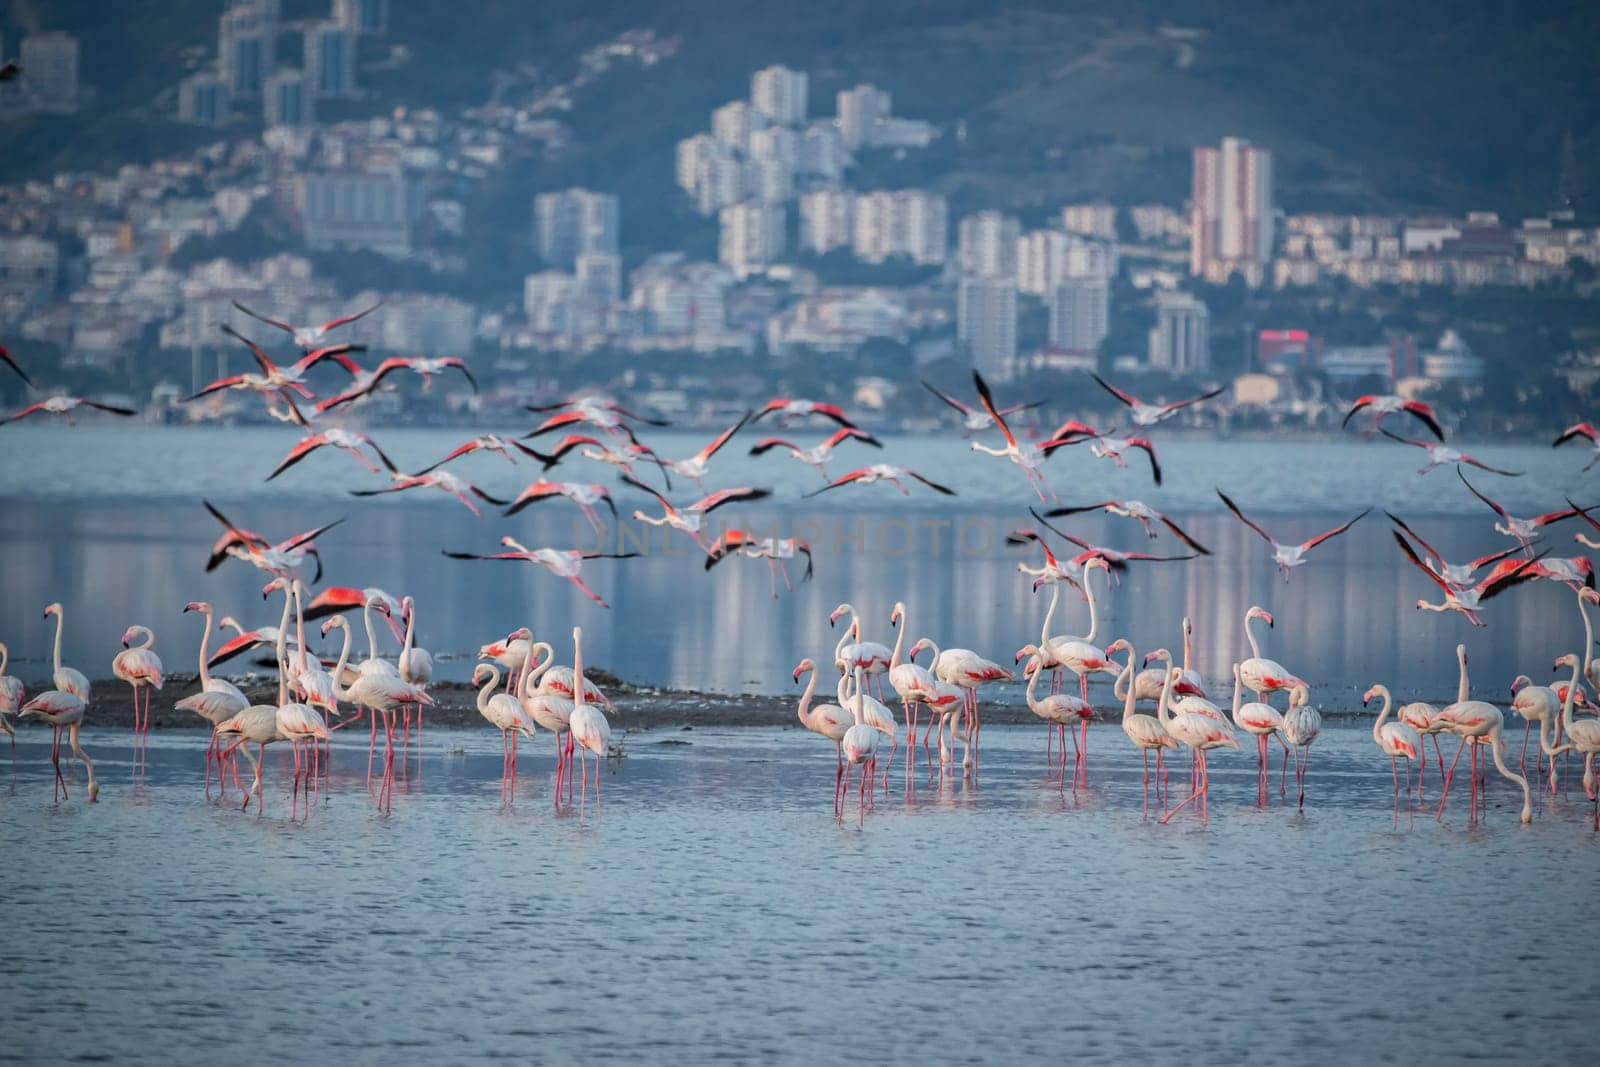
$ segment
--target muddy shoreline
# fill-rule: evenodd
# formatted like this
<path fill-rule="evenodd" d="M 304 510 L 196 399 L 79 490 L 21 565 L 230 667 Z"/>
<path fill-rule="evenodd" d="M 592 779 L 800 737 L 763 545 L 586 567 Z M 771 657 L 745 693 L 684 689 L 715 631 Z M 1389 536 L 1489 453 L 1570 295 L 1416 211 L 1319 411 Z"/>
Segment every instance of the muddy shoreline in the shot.
<path fill-rule="evenodd" d="M 796 715 L 800 686 L 792 696 L 715 694 L 632 686 L 597 671 L 590 677 L 610 695 L 618 709 L 612 725 L 626 732 L 701 727 L 798 726 Z M 436 727 L 475 728 L 485 724 L 476 707 L 476 689 L 460 683 L 440 683 L 429 688 L 436 705 L 427 709 L 425 723 Z M 195 714 L 173 709 L 173 703 L 199 690 L 194 675 L 169 676 L 163 689 L 150 700 L 150 727 L 154 730 L 203 729 L 208 725 Z M 133 706 L 130 686 L 116 678 L 93 680 L 86 722 L 92 726 L 132 727 Z M 1005 703 L 982 703 L 983 723 L 1037 725 L 1041 721 L 1009 692 Z M 276 684 L 259 677 L 234 680 L 252 701 L 276 702 Z M 1097 706 L 1097 721 L 1110 723 L 1120 718 L 1121 706 Z M 1321 709 L 1324 716 L 1336 719 L 1359 718 L 1360 713 Z M 29 697 L 43 690 L 41 686 L 29 686 Z M 889 693 L 891 708 L 898 716 L 898 704 Z"/>

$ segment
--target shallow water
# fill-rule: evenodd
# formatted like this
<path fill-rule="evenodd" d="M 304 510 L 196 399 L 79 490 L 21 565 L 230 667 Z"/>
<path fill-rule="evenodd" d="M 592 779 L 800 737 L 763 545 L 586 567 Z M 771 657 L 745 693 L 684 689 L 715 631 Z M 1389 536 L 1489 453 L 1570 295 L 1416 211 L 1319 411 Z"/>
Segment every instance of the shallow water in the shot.
<path fill-rule="evenodd" d="M 103 786 L 100 804 L 49 803 L 48 734 L 25 729 L 14 782 L 0 763 L 0 855 L 30 859 L 8 867 L 12 906 L 0 976 L 13 994 L 1 1059 L 217 1062 L 221 1059 L 478 1060 L 487 1058 L 812 1061 L 862 1055 L 895 1062 L 1032 1057 L 1277 1060 L 1396 1062 L 1515 1056 L 1519 1062 L 1582 1062 L 1592 1044 L 1593 939 L 1583 935 L 1597 849 L 1580 792 L 1542 805 L 1531 827 L 1517 824 L 1520 793 L 1491 772 L 1487 821 L 1469 828 L 1459 793 L 1445 822 L 1394 806 L 1387 769 L 1365 730 L 1330 725 L 1311 751 L 1308 808 L 1253 806 L 1254 753 L 1215 754 L 1210 825 L 1182 813 L 1165 828 L 1142 818 L 1138 762 L 1113 725 L 1090 731 L 1090 789 L 1075 796 L 1046 780 L 1039 729 L 989 727 L 979 784 L 919 785 L 909 797 L 898 765 L 875 811 L 833 816 L 833 757 L 824 741 L 797 730 L 657 731 L 628 736 L 625 757 L 605 772 L 602 812 L 552 813 L 548 737 L 524 748 L 518 805 L 500 808 L 491 731 L 429 731 L 421 767 L 396 786 L 392 816 L 378 816 L 364 793 L 364 737 L 336 745 L 331 794 L 303 823 L 288 822 L 288 753 L 269 754 L 266 818 L 202 799 L 199 732 L 152 736 L 147 787 L 132 788 L 125 732 L 86 730 Z"/>
<path fill-rule="evenodd" d="M 0 632 L 25 680 L 44 679 L 53 629 L 39 614 L 51 599 L 66 603 L 65 662 L 105 677 L 124 626 L 136 621 L 154 627 L 169 671 L 192 671 L 199 626 L 180 609 L 199 598 L 253 626 L 278 622 L 278 602 L 261 604 L 262 575 L 233 561 L 207 576 L 200 567 L 219 528 L 198 503 L 208 496 L 245 527 L 280 537 L 344 516 L 349 520 L 322 540 L 327 583 L 381 586 L 419 602 L 418 643 L 436 652 L 440 677 L 466 679 L 476 647 L 526 623 L 567 657 L 571 624 L 584 625 L 591 661 L 638 683 L 721 692 L 791 692 L 790 671 L 802 656 L 824 657 L 839 636 L 825 621 L 831 607 L 847 599 L 863 611 L 867 639 L 894 642 L 887 621 L 894 600 L 908 602 L 912 632 L 1004 660 L 1038 636 L 1048 597 L 1034 596 L 1015 565 L 1037 553 L 1005 548 L 1004 535 L 1029 520 L 1030 495 L 1018 471 L 955 440 L 889 438 L 884 451 L 841 453 L 833 471 L 883 458 L 917 467 L 960 490 L 953 500 L 917 488 L 908 499 L 884 485 L 852 487 L 804 502 L 798 495 L 821 482 L 812 471 L 775 454 L 752 460 L 736 445 L 717 457 L 715 484 L 772 485 L 774 500 L 713 514 L 714 520 L 808 536 L 816 554 L 816 577 L 774 600 L 764 563 L 733 558 L 706 574 L 687 539 L 626 522 L 607 546 L 646 550 L 645 558 L 592 561 L 583 575 L 614 607 L 603 610 L 536 566 L 444 560 L 441 548 L 492 553 L 505 532 L 533 545 L 597 544 L 567 501 L 546 502 L 507 520 L 491 510 L 480 520 L 443 496 L 351 499 L 344 490 L 373 481 L 343 455 L 315 456 L 270 484 L 259 480 L 295 438 L 288 430 L 87 425 L 7 427 L 3 443 L 27 462 L 0 464 Z M 1354 708 L 1367 684 L 1384 681 L 1402 698 L 1446 699 L 1455 691 L 1457 641 L 1469 648 L 1476 694 L 1501 701 L 1518 672 L 1548 680 L 1551 661 L 1584 641 L 1572 593 L 1549 582 L 1520 587 L 1488 605 L 1486 630 L 1414 608 L 1438 590 L 1400 556 L 1380 510 L 1314 552 L 1286 585 L 1261 541 L 1219 507 L 1212 487 L 1222 485 L 1284 540 L 1310 537 L 1370 505 L 1395 510 L 1451 559 L 1461 559 L 1506 547 L 1490 513 L 1444 469 L 1418 476 L 1416 450 L 1378 440 L 1308 443 L 1173 441 L 1162 440 L 1167 484 L 1156 490 L 1137 463 L 1127 471 L 1068 449 L 1046 468 L 1059 494 L 1070 503 L 1133 495 L 1169 512 L 1215 554 L 1186 563 L 1136 564 L 1101 608 L 1102 640 L 1127 635 L 1141 652 L 1162 644 L 1181 654 L 1180 617 L 1195 620 L 1194 664 L 1214 681 L 1247 652 L 1239 622 L 1248 606 L 1261 603 L 1278 617 L 1262 651 L 1312 681 L 1317 702 Z M 1568 493 L 1587 503 L 1600 489 L 1600 475 L 1579 472 L 1585 456 L 1540 446 L 1471 446 L 1470 452 L 1528 474 L 1512 479 L 1483 475 L 1476 482 L 1521 515 L 1557 507 Z M 1058 521 L 1091 541 L 1131 551 L 1181 552 L 1169 535 L 1151 543 L 1131 521 L 1091 514 Z M 403 467 L 429 463 L 469 435 L 464 431 L 392 430 L 378 435 Z M 470 457 L 456 469 L 508 497 L 537 473 L 491 455 Z M 1068 594 L 1051 632 L 1084 633 L 1089 626 L 1084 604 Z M 551 476 L 616 483 L 611 469 L 578 460 Z M 1576 553 L 1573 522 L 1551 528 L 1547 543 L 1558 556 Z M 652 436 L 665 454 L 688 454 L 700 443 L 695 435 Z M 624 515 L 651 502 L 630 493 L 618 502 Z"/>

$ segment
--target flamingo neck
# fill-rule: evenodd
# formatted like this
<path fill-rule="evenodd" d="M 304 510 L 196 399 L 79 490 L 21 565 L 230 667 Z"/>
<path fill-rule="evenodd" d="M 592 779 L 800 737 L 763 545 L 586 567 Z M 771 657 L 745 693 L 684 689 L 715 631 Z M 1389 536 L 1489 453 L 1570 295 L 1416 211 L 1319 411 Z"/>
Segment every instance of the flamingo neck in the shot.
<path fill-rule="evenodd" d="M 900 621 L 896 640 L 892 651 L 889 668 L 892 671 L 902 664 L 902 649 L 904 637 L 908 626 L 908 621 L 903 607 L 899 615 Z"/>
<path fill-rule="evenodd" d="M 863 712 L 865 703 L 862 697 L 863 690 L 862 685 L 862 669 L 858 661 L 854 671 L 854 681 L 855 695 L 852 702 L 848 707 L 852 714 L 856 725 L 863 725 Z"/>
<path fill-rule="evenodd" d="M 1038 705 L 1035 695 L 1035 688 L 1040 675 L 1044 673 L 1044 663 L 1043 654 L 1035 655 L 1037 666 L 1030 676 L 1025 691 L 1025 698 L 1029 708 L 1037 713 Z"/>
<path fill-rule="evenodd" d="M 531 687 L 536 687 L 540 679 L 550 667 L 554 659 L 553 647 L 544 641 L 530 646 L 529 654 L 524 658 L 518 684 L 518 698 L 527 698 Z M 534 662 L 540 650 L 544 650 L 544 659 L 535 667 Z"/>
<path fill-rule="evenodd" d="M 478 710 L 482 713 L 486 712 L 490 696 L 499 684 L 499 672 L 492 665 L 488 665 L 487 682 L 479 689 L 476 702 Z"/>
<path fill-rule="evenodd" d="M 1183 668 L 1187 674 L 1191 666 L 1190 660 L 1191 656 L 1191 626 L 1189 618 L 1184 618 L 1182 622 L 1184 640 L 1183 643 Z"/>
<path fill-rule="evenodd" d="M 1382 690 L 1383 705 L 1372 727 L 1372 734 L 1375 741 L 1380 739 L 1380 731 L 1391 712 L 1392 699 L 1389 692 L 1386 688 Z"/>
<path fill-rule="evenodd" d="M 1593 635 L 1592 625 L 1587 603 L 1581 595 L 1577 598 L 1585 632 L 1584 653 L 1581 668 L 1582 676 L 1586 678 L 1589 676 L 1590 666 L 1592 661 Z"/>
<path fill-rule="evenodd" d="M 1251 624 L 1255 620 L 1253 616 L 1247 614 L 1245 621 L 1245 628 L 1248 643 L 1251 649 L 1252 658 L 1261 658 L 1258 641 L 1252 629 Z"/>
<path fill-rule="evenodd" d="M 1135 650 L 1129 648 L 1128 663 L 1119 676 L 1113 690 L 1116 696 L 1116 685 L 1125 685 L 1126 691 L 1121 696 L 1124 701 L 1122 722 L 1127 723 L 1135 713 L 1136 698 L 1135 693 L 1135 680 L 1136 676 L 1135 665 L 1137 661 Z"/>
<path fill-rule="evenodd" d="M 1091 571 L 1086 567 L 1084 577 L 1084 589 L 1089 608 L 1090 620 L 1090 629 L 1084 640 L 1091 645 L 1095 643 L 1098 627 L 1096 598 L 1092 586 Z"/>
<path fill-rule="evenodd" d="M 347 701 L 351 700 L 350 690 L 342 686 L 341 681 L 345 672 L 351 645 L 351 633 L 347 623 L 339 628 L 343 631 L 343 643 L 338 661 L 333 673 L 332 684 L 333 691 L 338 699 Z"/>
<path fill-rule="evenodd" d="M 1489 735 L 1491 751 L 1498 771 L 1503 777 L 1520 785 L 1524 795 L 1524 803 L 1521 813 L 1521 820 L 1525 823 L 1531 820 L 1531 793 L 1526 777 L 1509 769 L 1505 763 L 1501 750 L 1501 728 L 1497 726 L 1492 728 Z"/>
<path fill-rule="evenodd" d="M 364 626 L 369 640 L 369 655 L 373 660 L 378 658 L 375 635 L 371 617 L 371 598 L 364 598 L 363 611 Z"/>
<path fill-rule="evenodd" d="M 1040 649 L 1042 653 L 1050 644 L 1049 629 L 1059 601 L 1061 582 L 1054 582 L 1052 586 L 1052 596 L 1041 628 Z M 1088 587 L 1087 575 L 1084 582 L 1086 591 Z"/>
<path fill-rule="evenodd" d="M 403 644 L 403 654 L 409 653 L 414 648 L 414 635 L 415 609 L 414 605 L 408 613 L 406 629 Z"/>
<path fill-rule="evenodd" d="M 574 637 L 574 665 L 573 702 L 576 707 L 584 704 L 584 696 L 586 685 L 583 673 L 583 664 L 581 644 L 581 633 L 575 632 Z"/>
<path fill-rule="evenodd" d="M 288 703 L 287 676 L 285 660 L 286 650 L 289 598 L 286 590 L 284 608 L 275 646 L 275 657 L 279 678 L 278 693 L 279 691 L 278 703 L 280 707 Z"/>
<path fill-rule="evenodd" d="M 7 647 L 2 643 L 0 643 L 0 676 L 5 675 L 5 669 L 9 660 L 9 652 Z M 202 655 L 202 666 L 203 664 L 203 653 Z"/>
<path fill-rule="evenodd" d="M 817 683 L 817 672 L 814 667 L 809 673 L 808 683 L 800 699 L 798 707 L 798 718 L 803 726 L 810 728 L 811 720 L 808 716 L 808 710 Z"/>
<path fill-rule="evenodd" d="M 295 608 L 296 624 L 297 655 L 299 663 L 299 668 L 302 672 L 306 670 L 307 664 L 307 645 L 304 628 L 303 606 L 300 588 L 296 585 L 292 587 Z"/>
<path fill-rule="evenodd" d="M 1469 689 L 1469 677 L 1466 654 L 1464 646 L 1460 646 L 1458 652 L 1459 674 L 1457 698 L 1456 703 L 1464 702 L 1468 699 Z"/>
<path fill-rule="evenodd" d="M 1232 709 L 1232 718 L 1236 724 L 1242 704 L 1242 680 L 1240 672 L 1236 667 L 1233 673 L 1234 677 L 1234 687 Z"/>
<path fill-rule="evenodd" d="M 1164 682 L 1157 709 L 1157 718 L 1165 727 L 1171 720 L 1169 703 L 1173 685 L 1173 679 L 1169 657 L 1161 660 L 1163 664 Z"/>
<path fill-rule="evenodd" d="M 940 659 L 942 654 L 938 646 L 928 639 L 924 638 L 921 643 L 927 646 L 932 655 L 929 668 L 930 673 L 936 674 Z"/>
<path fill-rule="evenodd" d="M 59 672 L 61 668 L 61 652 L 64 611 L 58 609 L 55 615 L 57 621 L 53 647 L 53 671 Z"/>
<path fill-rule="evenodd" d="M 208 651 L 209 635 L 212 628 L 212 615 L 210 611 L 203 612 L 204 624 L 199 651 L 199 678 L 203 690 L 209 689 L 211 679 L 208 667 Z"/>
<path fill-rule="evenodd" d="M 849 673 L 841 672 L 836 691 L 837 701 L 840 707 L 848 709 L 849 705 Z"/>

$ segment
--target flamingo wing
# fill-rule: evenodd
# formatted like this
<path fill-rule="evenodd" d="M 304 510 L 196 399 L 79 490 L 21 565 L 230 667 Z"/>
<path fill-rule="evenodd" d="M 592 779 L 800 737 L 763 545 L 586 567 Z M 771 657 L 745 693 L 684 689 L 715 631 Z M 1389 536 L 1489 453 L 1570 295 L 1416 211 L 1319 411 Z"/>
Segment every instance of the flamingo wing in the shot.
<path fill-rule="evenodd" d="M 1235 503 L 1224 493 L 1219 488 L 1216 493 L 1231 513 L 1238 519 L 1270 544 L 1276 546 L 1276 542 L 1263 528 L 1244 516 Z"/>
<path fill-rule="evenodd" d="M 1186 399 L 1163 405 L 1161 409 L 1164 413 L 1169 413 L 1215 397 L 1223 393 L 1227 387 L 1218 387 L 1217 389 Z"/>
<path fill-rule="evenodd" d="M 1433 409 L 1430 405 L 1419 401 L 1407 401 L 1400 406 L 1402 410 L 1412 415 L 1427 426 L 1441 443 L 1446 439 Z"/>
<path fill-rule="evenodd" d="M 586 417 L 582 412 L 574 410 L 557 413 L 549 417 L 532 431 L 524 435 L 524 439 L 535 437 L 559 428 L 587 421 Z"/>
<path fill-rule="evenodd" d="M 1399 517 L 1386 510 L 1385 515 L 1415 541 L 1438 566 L 1443 567 L 1444 561 L 1441 555 L 1426 542 Z M 1513 547 L 1492 557 L 1485 557 L 1483 562 L 1488 562 L 1520 549 Z M 1475 567 L 1483 564 L 1476 562 Z"/>
<path fill-rule="evenodd" d="M 298 548 L 307 546 L 322 534 L 344 522 L 344 517 L 314 529 L 300 534 L 287 539 L 275 547 L 281 552 L 290 552 Z"/>
<path fill-rule="evenodd" d="M 354 361 L 347 358 L 346 353 L 367 351 L 367 345 L 342 343 L 317 348 L 296 361 L 292 366 L 296 371 L 303 372 L 325 360 L 330 360 L 337 363 L 354 377 L 362 370 Z"/>
<path fill-rule="evenodd" d="M 479 393 L 479 385 L 464 360 L 460 357 L 446 357 L 440 361 L 442 366 L 457 369 L 466 378 L 474 393 Z"/>
<path fill-rule="evenodd" d="M 1540 571 L 1535 565 L 1539 563 L 1547 553 L 1541 553 L 1532 559 L 1523 561 L 1517 568 L 1485 582 L 1479 589 L 1479 601 L 1484 602 L 1496 596 L 1505 590 L 1540 576 Z"/>
<path fill-rule="evenodd" d="M 274 363 L 256 343 L 238 332 L 227 323 L 223 323 L 219 328 L 225 333 L 246 345 L 263 373 L 269 375 L 274 374 L 278 369 Z"/>
<path fill-rule="evenodd" d="M 952 496 L 957 495 L 955 491 L 947 487 L 933 481 L 921 475 L 914 471 L 908 469 L 904 472 L 909 476 L 941 494 Z"/>
<path fill-rule="evenodd" d="M 1300 546 L 1304 550 L 1309 550 L 1322 543 L 1347 531 L 1357 522 L 1370 512 L 1371 508 L 1367 508 L 1347 522 L 1337 527 L 1327 531 L 1305 542 Z"/>
<path fill-rule="evenodd" d="M 825 492 L 857 481 L 869 475 L 869 469 L 863 468 L 846 474 L 818 489 L 802 495 L 806 498 L 810 498 Z"/>
<path fill-rule="evenodd" d="M 384 302 L 380 299 L 377 303 L 359 312 L 352 314 L 335 318 L 325 323 L 319 328 L 323 333 L 343 325 L 355 322 L 381 307 Z"/>
<path fill-rule="evenodd" d="M 882 449 L 882 443 L 874 436 L 854 426 L 846 426 L 838 430 L 827 439 L 824 446 L 829 449 L 836 447 L 847 439 L 854 439 L 872 447 Z"/>
<path fill-rule="evenodd" d="M 1408 438 L 1393 432 L 1384 427 L 1380 426 L 1379 429 L 1380 433 L 1387 437 L 1399 442 L 1426 449 L 1430 449 L 1434 447 L 1427 442 L 1420 440 Z"/>
<path fill-rule="evenodd" d="M 609 401 L 605 406 L 608 410 L 632 420 L 643 424 L 660 427 L 672 425 L 669 421 L 649 418 L 635 413 L 618 403 Z"/>
<path fill-rule="evenodd" d="M 29 386 L 33 386 L 33 381 L 21 367 L 5 346 L 0 345 L 0 362 L 4 362 L 14 372 Z"/>
<path fill-rule="evenodd" d="M 434 463 L 416 472 L 420 475 L 429 473 L 457 458 L 480 450 L 482 446 L 478 440 L 474 439 L 459 446 Z"/>
<path fill-rule="evenodd" d="M 1184 531 L 1172 520 L 1163 514 L 1157 513 L 1158 520 L 1165 526 L 1182 542 L 1202 555 L 1211 555 L 1210 550 L 1203 546 Z"/>
<path fill-rule="evenodd" d="M 780 438 L 773 437 L 760 440 L 749 450 L 749 455 L 761 455 L 775 447 L 785 447 L 797 452 L 801 451 L 796 444 Z"/>
<path fill-rule="evenodd" d="M 1127 440 L 1128 446 L 1143 450 L 1147 455 L 1150 462 L 1154 483 L 1159 487 L 1162 482 L 1162 471 L 1154 445 L 1147 437 L 1134 437 Z"/>
<path fill-rule="evenodd" d="M 1600 443 L 1600 431 L 1597 431 L 1592 423 L 1585 421 L 1566 428 L 1553 442 L 1552 447 L 1558 447 L 1568 441 L 1580 436 L 1587 439 L 1591 444 Z"/>
<path fill-rule="evenodd" d="M 1126 406 L 1131 407 L 1137 406 L 1139 402 L 1135 396 L 1111 385 L 1097 374 L 1090 372 L 1090 377 L 1099 385 Z"/>
<path fill-rule="evenodd" d="M 1547 513 L 1534 517 L 1531 521 L 1537 526 L 1543 526 L 1572 517 L 1580 510 L 1573 507 Z"/>
<path fill-rule="evenodd" d="M 184 398 L 185 403 L 204 397 L 213 393 L 239 386 L 244 381 L 244 374 L 229 376 L 215 380 L 189 396 Z"/>
<path fill-rule="evenodd" d="M 1455 596 L 1456 591 L 1443 577 L 1436 573 L 1422 561 L 1399 531 L 1391 531 L 1393 537 L 1408 559 L 1444 592 L 1447 597 Z"/>
<path fill-rule="evenodd" d="M 1565 497 L 1566 502 L 1572 510 L 1575 515 L 1582 518 L 1587 524 L 1596 530 L 1600 532 L 1600 521 L 1595 520 L 1590 514 L 1593 509 L 1599 505 L 1592 505 L 1588 510 L 1577 505 L 1568 497 Z"/>
<path fill-rule="evenodd" d="M 924 387 L 946 404 L 964 415 L 970 415 L 972 411 L 971 407 L 953 396 L 939 389 L 925 380 L 920 380 Z"/>
<path fill-rule="evenodd" d="M 973 377 L 982 405 L 1001 431 L 1007 442 L 1008 446 L 1014 449 L 1017 447 L 1017 442 L 1007 423 L 995 405 L 989 388 L 979 372 L 974 370 Z"/>
<path fill-rule="evenodd" d="M 1118 505 L 1121 501 L 1110 500 L 1088 505 L 1065 507 L 1067 506 L 1053 508 L 1044 514 L 1048 517 L 1060 517 L 1092 511 L 1105 509 Z"/>
<path fill-rule="evenodd" d="M 107 404 L 87 399 L 80 400 L 81 405 L 109 413 L 124 416 L 132 416 L 137 414 L 136 410 L 125 407 Z"/>
<path fill-rule="evenodd" d="M 1345 414 L 1341 422 L 1341 428 L 1347 425 L 1351 418 L 1355 416 L 1357 413 L 1373 403 L 1375 398 L 1371 396 L 1364 396 L 1357 399 L 1349 410 Z"/>
<path fill-rule="evenodd" d="M 507 516 L 514 515 L 530 505 L 563 495 L 564 484 L 541 479 L 526 486 L 517 496 L 503 514 Z"/>
<path fill-rule="evenodd" d="M 297 464 L 310 454 L 328 443 L 325 434 L 314 434 L 303 439 L 295 445 L 285 457 L 264 480 L 269 481 L 273 480 L 284 471 Z"/>
<path fill-rule="evenodd" d="M 1456 469 L 1459 478 L 1474 496 L 1487 505 L 1504 520 L 1509 521 L 1510 517 L 1502 507 L 1478 491 L 1466 478 L 1458 465 Z"/>
<path fill-rule="evenodd" d="M 506 506 L 509 502 L 504 499 L 495 497 L 476 485 L 468 483 L 467 487 L 469 491 L 480 499 L 495 506 Z"/>
<path fill-rule="evenodd" d="M 729 554 L 739 551 L 750 540 L 742 531 L 735 529 L 727 529 L 711 545 L 708 550 L 704 569 L 708 571 Z"/>
<path fill-rule="evenodd" d="M 696 454 L 696 458 L 703 462 L 707 461 L 721 449 L 750 419 L 752 413 L 747 411 L 733 426 L 723 432 Z"/>
<path fill-rule="evenodd" d="M 708 513 L 728 503 L 744 502 L 762 499 L 771 495 L 771 490 L 751 487 L 738 487 L 714 492 L 689 506 L 686 510 L 701 513 Z"/>
<path fill-rule="evenodd" d="M 527 449 L 530 455 L 541 462 L 545 471 L 557 465 L 566 454 L 579 446 L 587 444 L 599 447 L 605 447 L 598 439 L 592 436 L 579 434 L 571 434 L 561 440 L 550 454 L 543 454 L 531 449 Z"/>
<path fill-rule="evenodd" d="M 293 326 L 285 322 L 269 318 L 248 308 L 237 300 L 231 301 L 234 307 L 243 313 L 263 323 L 279 329 L 293 336 L 295 330 Z"/>
<path fill-rule="evenodd" d="M 1461 462 L 1485 471 L 1509 477 L 1520 477 L 1523 472 L 1514 472 L 1493 467 L 1480 461 L 1473 457 L 1463 454 Z"/>
<path fill-rule="evenodd" d="M 808 581 L 812 579 L 814 572 L 814 564 L 812 550 L 807 542 L 796 540 L 795 545 L 796 551 L 803 554 L 806 560 L 806 566 L 802 580 Z"/>

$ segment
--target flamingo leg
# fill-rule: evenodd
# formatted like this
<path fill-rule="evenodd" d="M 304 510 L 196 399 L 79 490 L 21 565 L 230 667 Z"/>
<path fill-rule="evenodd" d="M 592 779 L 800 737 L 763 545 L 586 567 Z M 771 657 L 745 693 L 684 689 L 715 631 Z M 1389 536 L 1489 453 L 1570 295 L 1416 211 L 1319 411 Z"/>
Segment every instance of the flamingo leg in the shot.
<path fill-rule="evenodd" d="M 1466 740 L 1463 736 L 1448 771 L 1443 771 L 1443 780 L 1441 801 L 1436 819 L 1442 819 L 1455 768 L 1466 745 Z M 1441 758 L 1441 770 L 1442 768 L 1442 756 Z"/>

